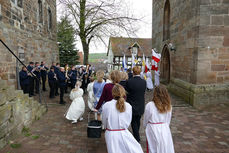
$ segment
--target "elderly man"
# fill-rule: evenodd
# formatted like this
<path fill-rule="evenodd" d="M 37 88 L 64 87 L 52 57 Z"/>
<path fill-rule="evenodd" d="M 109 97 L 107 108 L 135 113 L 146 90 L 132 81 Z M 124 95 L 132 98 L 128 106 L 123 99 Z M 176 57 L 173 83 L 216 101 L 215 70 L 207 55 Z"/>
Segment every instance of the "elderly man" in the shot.
<path fill-rule="evenodd" d="M 63 98 L 66 85 L 66 81 L 67 79 L 65 75 L 65 71 L 64 67 L 60 67 L 60 70 L 57 75 L 58 80 L 60 89 L 60 104 L 64 104 L 67 102 L 64 102 Z"/>
<path fill-rule="evenodd" d="M 128 94 L 127 95 L 127 100 L 125 101 L 129 102 L 132 107 L 132 120 L 131 125 L 135 139 L 139 142 L 140 142 L 139 130 L 140 128 L 140 119 L 144 112 L 145 103 L 145 99 L 146 81 L 142 79 L 141 79 L 140 75 L 141 71 L 141 69 L 139 66 L 135 66 L 133 69 L 133 77 L 129 79 L 126 83 L 126 90 Z"/>

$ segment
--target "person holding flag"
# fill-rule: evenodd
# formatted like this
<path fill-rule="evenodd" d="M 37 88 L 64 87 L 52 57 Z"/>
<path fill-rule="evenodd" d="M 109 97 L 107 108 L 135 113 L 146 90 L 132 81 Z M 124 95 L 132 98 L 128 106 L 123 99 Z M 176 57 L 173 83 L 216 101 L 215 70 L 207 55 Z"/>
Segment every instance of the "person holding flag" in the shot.
<path fill-rule="evenodd" d="M 127 67 L 125 55 L 125 53 L 123 57 L 122 65 L 124 72 L 126 72 L 128 68 Z"/>
<path fill-rule="evenodd" d="M 160 82 L 159 80 L 160 78 L 160 71 L 158 69 L 158 63 L 160 62 L 161 54 L 155 52 L 153 48 L 152 51 L 152 70 L 155 70 L 155 86 L 159 86 Z"/>
<path fill-rule="evenodd" d="M 145 74 L 144 76 L 147 84 L 147 88 L 148 90 L 152 90 L 153 88 L 152 75 L 150 70 L 150 66 L 148 58 L 146 58 L 145 71 L 144 70 Z"/>

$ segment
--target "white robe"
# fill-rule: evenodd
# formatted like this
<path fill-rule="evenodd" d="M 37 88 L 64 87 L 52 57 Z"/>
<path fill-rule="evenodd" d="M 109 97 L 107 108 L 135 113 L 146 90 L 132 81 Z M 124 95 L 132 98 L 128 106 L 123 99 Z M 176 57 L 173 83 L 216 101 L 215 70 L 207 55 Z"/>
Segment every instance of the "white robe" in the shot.
<path fill-rule="evenodd" d="M 90 110 L 93 110 L 94 107 L 93 107 L 95 100 L 94 96 L 93 89 L 94 82 L 90 82 L 92 83 L 89 83 L 87 88 L 88 96 L 88 106 Z"/>
<path fill-rule="evenodd" d="M 155 71 L 155 86 L 159 86 L 160 84 L 160 71 Z"/>
<path fill-rule="evenodd" d="M 112 83 L 112 81 L 108 79 L 106 79 L 106 83 Z"/>
<path fill-rule="evenodd" d="M 142 72 L 140 74 L 141 79 L 144 79 L 145 81 L 145 74 L 146 73 Z"/>
<path fill-rule="evenodd" d="M 171 119 L 172 111 L 168 112 L 163 114 L 158 111 L 154 103 L 155 102 L 149 102 L 146 106 L 145 111 L 143 125 L 146 129 L 145 130 L 148 143 L 148 145 L 149 153 L 174 153 L 174 147 L 171 132 L 169 127 Z M 161 123 L 159 122 L 163 122 L 163 124 L 151 124 L 154 123 Z"/>
<path fill-rule="evenodd" d="M 136 141 L 132 134 L 129 132 L 128 128 L 131 122 L 132 116 L 132 109 L 131 105 L 125 102 L 126 109 L 125 112 L 121 113 L 116 109 L 116 100 L 111 100 L 110 102 L 106 102 L 103 106 L 102 117 L 102 121 L 105 128 L 113 130 L 121 129 L 125 129 L 126 130 L 118 131 L 112 131 L 106 130 L 105 134 L 105 138 L 107 147 L 108 153 L 143 153 L 143 151 L 140 144 Z"/>
<path fill-rule="evenodd" d="M 146 81 L 148 90 L 149 89 L 152 90 L 153 88 L 152 76 L 151 72 L 148 71 L 146 74 L 146 79 L 147 77 Z"/>
<path fill-rule="evenodd" d="M 69 120 L 77 121 L 80 117 L 82 117 L 83 114 L 85 110 L 85 105 L 82 95 L 83 97 L 83 91 L 80 87 L 77 91 L 72 90 L 70 94 L 70 99 L 73 100 L 66 114 L 66 118 Z"/>

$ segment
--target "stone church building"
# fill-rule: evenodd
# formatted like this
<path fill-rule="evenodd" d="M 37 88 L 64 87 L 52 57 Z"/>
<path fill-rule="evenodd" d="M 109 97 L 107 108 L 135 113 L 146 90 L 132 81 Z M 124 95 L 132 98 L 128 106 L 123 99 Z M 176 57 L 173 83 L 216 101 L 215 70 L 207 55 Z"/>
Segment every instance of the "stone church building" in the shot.
<path fill-rule="evenodd" d="M 167 84 L 170 90 L 183 98 L 192 105 L 199 108 L 208 104 L 224 102 L 229 102 L 229 0 L 168 0 L 153 0 L 153 13 L 152 40 L 153 48 L 157 48 L 158 52 L 161 52 L 162 56 L 162 60 L 160 64 L 161 76 L 161 81 Z"/>
<path fill-rule="evenodd" d="M 4 41 L 23 62 L 27 65 L 30 61 L 37 62 L 45 61 L 49 66 L 52 61 L 58 61 L 58 53 L 57 38 L 56 34 L 57 32 L 56 9 L 56 0 L 0 0 L 0 39 Z M 0 44 L 0 79 L 7 80 L 9 84 L 14 84 L 17 79 L 17 75 L 16 70 L 20 72 L 21 66 L 2 44 Z"/>

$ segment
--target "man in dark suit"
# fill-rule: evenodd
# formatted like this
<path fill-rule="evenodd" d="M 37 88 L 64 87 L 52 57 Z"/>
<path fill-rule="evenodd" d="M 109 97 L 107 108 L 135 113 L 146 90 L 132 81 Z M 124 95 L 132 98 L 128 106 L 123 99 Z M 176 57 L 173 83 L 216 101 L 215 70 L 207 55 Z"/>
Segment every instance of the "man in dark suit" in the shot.
<path fill-rule="evenodd" d="M 29 94 L 30 98 L 32 96 L 34 96 L 34 81 L 35 79 L 33 75 L 29 75 Z M 27 65 L 27 70 L 31 71 L 29 72 L 34 72 L 35 68 L 34 70 L 34 62 L 30 62 L 28 66 Z"/>
<path fill-rule="evenodd" d="M 69 76 L 71 84 L 71 89 L 75 88 L 75 85 L 77 81 L 77 71 L 74 65 L 69 73 Z"/>
<path fill-rule="evenodd" d="M 57 80 L 56 74 L 54 72 L 54 68 L 53 65 L 50 69 L 50 71 L 48 73 L 48 81 L 50 89 L 50 93 L 49 98 L 54 98 L 55 86 L 55 84 Z"/>
<path fill-rule="evenodd" d="M 146 81 L 140 78 L 140 75 L 141 69 L 139 66 L 135 66 L 133 69 L 133 77 L 129 79 L 126 83 L 126 90 L 128 94 L 127 95 L 127 100 L 125 101 L 129 102 L 132 107 L 132 120 L 131 125 L 135 139 L 139 142 L 140 142 L 139 130 L 140 128 L 140 121 L 142 114 L 143 116 L 145 105 L 145 97 L 146 85 Z"/>
<path fill-rule="evenodd" d="M 27 70 L 25 66 L 23 66 L 21 71 L 19 72 L 20 84 L 22 91 L 23 89 L 24 94 L 29 93 L 29 81 L 30 83 L 28 72 L 27 74 Z"/>
<path fill-rule="evenodd" d="M 54 68 L 54 72 L 56 75 L 57 76 L 59 72 L 60 71 L 58 65 L 59 67 L 59 63 L 55 64 L 57 63 L 53 62 L 52 65 Z M 58 96 L 59 95 L 58 90 L 59 87 L 58 78 L 55 82 L 55 92 L 54 90 L 55 96 Z"/>
<path fill-rule="evenodd" d="M 127 71 L 128 77 L 129 79 L 133 77 L 133 75 L 131 71 L 131 69 L 130 67 Z"/>
<path fill-rule="evenodd" d="M 39 62 L 36 62 L 35 65 L 35 69 L 34 74 L 36 75 L 35 84 L 36 93 L 39 94 L 40 86 L 40 79 L 41 75 Z"/>
<path fill-rule="evenodd" d="M 60 90 L 60 104 L 65 104 L 64 100 L 63 99 L 64 94 L 66 85 L 66 81 L 67 79 L 65 75 L 65 71 L 64 67 L 61 67 L 59 72 L 58 73 L 57 77 L 58 79 Z"/>
<path fill-rule="evenodd" d="M 45 85 L 46 81 L 48 68 L 45 66 L 45 62 L 42 61 L 40 67 L 41 73 L 42 83 L 42 87 L 43 91 L 46 91 Z"/>

